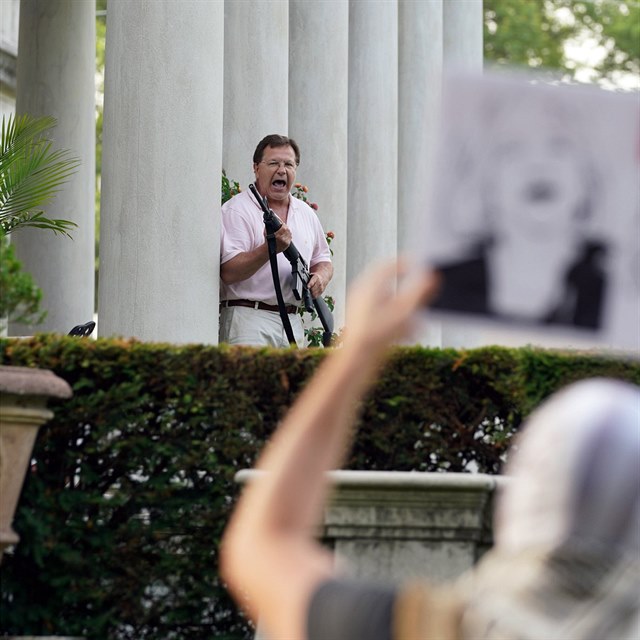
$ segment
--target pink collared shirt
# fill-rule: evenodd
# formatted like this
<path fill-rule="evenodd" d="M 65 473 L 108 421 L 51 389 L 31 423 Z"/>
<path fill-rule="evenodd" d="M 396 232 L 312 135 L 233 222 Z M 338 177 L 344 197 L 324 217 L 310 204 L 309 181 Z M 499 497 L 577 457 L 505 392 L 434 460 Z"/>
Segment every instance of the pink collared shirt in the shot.
<path fill-rule="evenodd" d="M 248 190 L 235 196 L 223 205 L 221 219 L 220 263 L 223 264 L 239 254 L 256 248 L 265 242 L 262 210 Z M 331 255 L 324 231 L 314 210 L 301 200 L 290 195 L 287 225 L 291 231 L 294 244 L 310 268 L 321 262 L 331 262 Z M 269 261 L 252 276 L 245 280 L 228 285 L 221 281 L 220 286 L 220 300 L 246 299 L 276 305 L 277 301 Z M 286 304 L 299 304 L 292 291 L 291 266 L 284 254 L 278 253 L 278 269 L 283 297 Z"/>

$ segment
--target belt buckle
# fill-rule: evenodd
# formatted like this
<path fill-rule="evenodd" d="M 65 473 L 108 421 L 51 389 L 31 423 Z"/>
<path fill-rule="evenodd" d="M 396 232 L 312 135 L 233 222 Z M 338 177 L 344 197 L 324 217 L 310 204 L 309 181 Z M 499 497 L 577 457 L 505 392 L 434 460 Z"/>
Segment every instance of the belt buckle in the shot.
<path fill-rule="evenodd" d="M 254 301 L 253 303 L 253 307 L 255 310 L 259 310 L 260 301 Z"/>

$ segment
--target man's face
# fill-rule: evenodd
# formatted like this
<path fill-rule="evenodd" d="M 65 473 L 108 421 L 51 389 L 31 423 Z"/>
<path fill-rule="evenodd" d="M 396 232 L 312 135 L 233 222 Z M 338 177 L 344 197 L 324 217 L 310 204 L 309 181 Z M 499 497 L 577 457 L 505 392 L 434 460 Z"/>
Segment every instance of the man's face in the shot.
<path fill-rule="evenodd" d="M 564 114 L 551 111 L 543 104 L 531 103 L 520 108 L 512 120 L 507 119 L 495 133 L 491 172 L 493 210 L 502 233 L 526 234 L 530 237 L 548 238 L 549 234 L 571 237 L 576 230 L 577 213 L 584 204 L 587 196 L 584 154 L 578 146 L 578 142 Z M 525 128 L 520 123 L 527 121 L 529 127 Z"/>
<path fill-rule="evenodd" d="M 283 201 L 287 199 L 295 179 L 296 169 L 296 160 L 295 153 L 292 147 L 288 145 L 276 147 L 265 147 L 262 159 L 259 163 L 254 163 L 254 171 L 258 190 L 262 195 L 266 195 L 270 201 Z"/>
<path fill-rule="evenodd" d="M 577 149 L 569 137 L 560 135 L 542 135 L 519 144 L 515 142 L 512 151 L 506 151 L 495 165 L 497 180 L 495 197 L 497 204 L 503 208 L 504 214 L 501 224 L 504 230 L 511 229 L 518 233 L 523 233 L 543 238 L 551 233 L 571 236 L 577 223 L 577 212 L 585 199 L 584 177 Z"/>

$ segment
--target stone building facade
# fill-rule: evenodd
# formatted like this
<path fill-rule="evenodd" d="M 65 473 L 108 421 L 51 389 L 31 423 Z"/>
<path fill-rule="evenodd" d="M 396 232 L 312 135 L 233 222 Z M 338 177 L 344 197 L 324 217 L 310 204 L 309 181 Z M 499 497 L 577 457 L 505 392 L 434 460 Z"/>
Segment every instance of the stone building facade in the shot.
<path fill-rule="evenodd" d="M 344 325 L 345 287 L 369 263 L 404 251 L 422 211 L 412 186 L 423 181 L 423 161 L 433 137 L 442 70 L 450 66 L 482 69 L 482 0 L 334 0 L 325 3 L 296 0 L 109 0 L 107 14 L 99 286 L 99 333 L 157 341 L 217 343 L 218 324 L 219 177 L 223 168 L 244 186 L 251 180 L 251 155 L 258 140 L 269 132 L 287 133 L 299 141 L 303 156 L 297 180 L 310 186 L 325 230 L 334 232 L 335 277 L 327 293 L 336 297 L 336 326 Z M 14 55 L 17 112 L 57 117 L 56 143 L 73 151 L 83 163 L 47 213 L 78 223 L 73 242 L 26 229 L 14 238 L 19 256 L 44 290 L 48 317 L 41 329 L 62 332 L 92 317 L 94 304 L 94 115 L 95 4 L 93 0 L 21 0 L 18 21 L 17 0 L 1 0 L 2 10 L 19 28 L 19 51 L 2 29 L 2 100 L 11 100 L 5 62 Z M 24 328 L 12 326 L 11 335 L 24 334 Z"/>

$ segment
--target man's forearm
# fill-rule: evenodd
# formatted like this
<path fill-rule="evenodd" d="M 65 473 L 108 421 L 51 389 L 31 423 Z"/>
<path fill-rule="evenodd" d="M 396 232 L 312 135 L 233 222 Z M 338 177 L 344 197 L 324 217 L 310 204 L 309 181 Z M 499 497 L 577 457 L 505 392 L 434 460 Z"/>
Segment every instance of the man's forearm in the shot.
<path fill-rule="evenodd" d="M 329 283 L 333 275 L 333 266 L 331 262 L 321 262 L 314 265 L 309 269 L 312 276 L 310 280 L 310 289 L 313 298 L 317 298 L 322 294 Z M 314 279 L 313 276 L 317 276 Z"/>
<path fill-rule="evenodd" d="M 220 270 L 220 277 L 225 284 L 233 284 L 247 279 L 254 275 L 259 269 L 269 261 L 268 247 L 265 242 L 264 244 L 250 251 L 241 253 L 221 265 Z"/>
<path fill-rule="evenodd" d="M 311 267 L 310 272 L 317 275 L 322 278 L 326 286 L 332 278 L 334 269 L 331 262 L 321 262 L 316 264 Z"/>
<path fill-rule="evenodd" d="M 220 277 L 225 284 L 233 284 L 247 279 L 254 275 L 257 271 L 269 261 L 269 248 L 266 242 L 252 250 L 238 254 L 228 261 L 222 264 L 220 268 Z M 274 234 L 277 254 L 283 251 L 291 244 L 291 232 L 287 224 L 283 224 Z"/>

